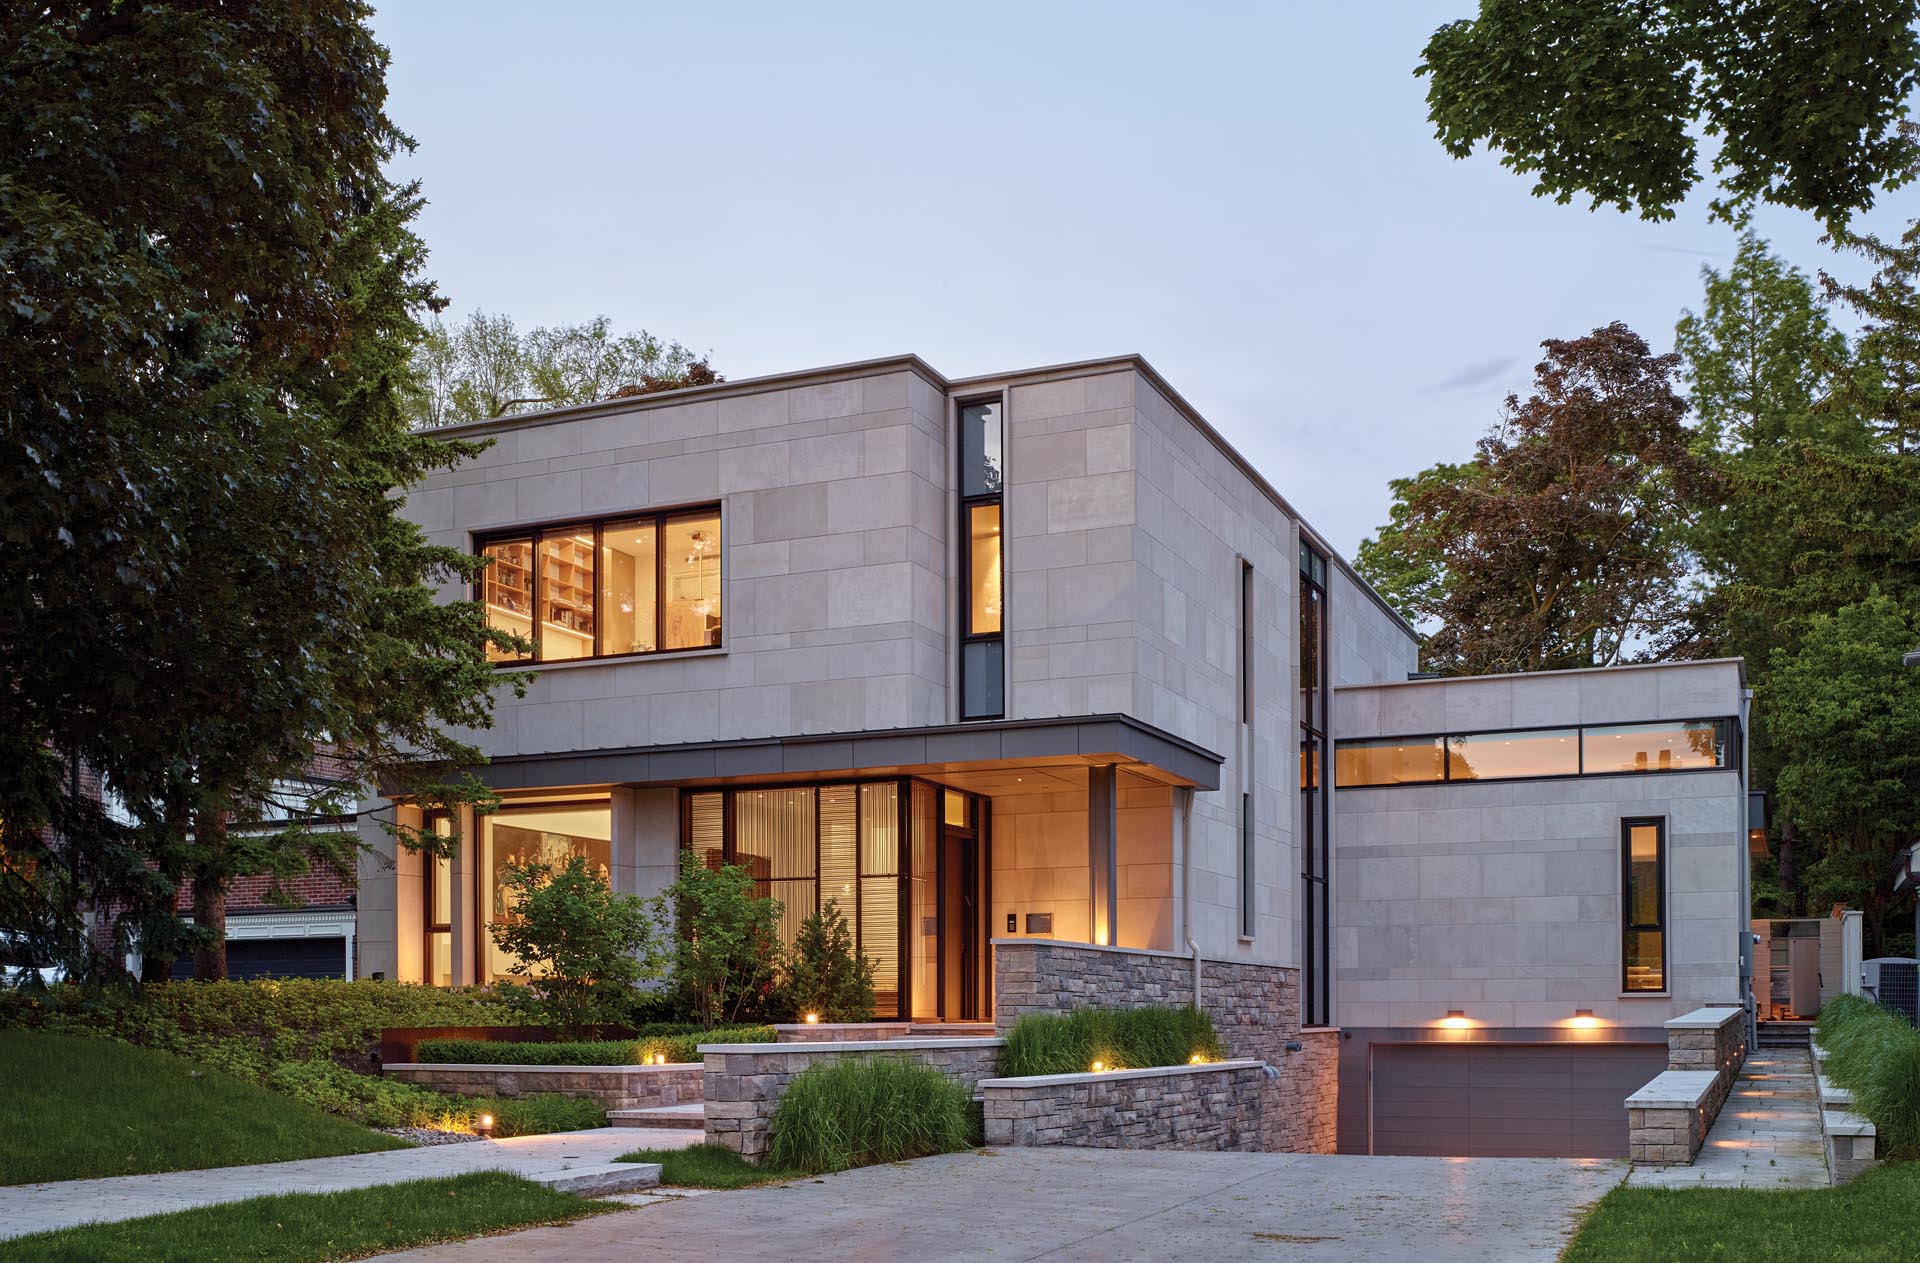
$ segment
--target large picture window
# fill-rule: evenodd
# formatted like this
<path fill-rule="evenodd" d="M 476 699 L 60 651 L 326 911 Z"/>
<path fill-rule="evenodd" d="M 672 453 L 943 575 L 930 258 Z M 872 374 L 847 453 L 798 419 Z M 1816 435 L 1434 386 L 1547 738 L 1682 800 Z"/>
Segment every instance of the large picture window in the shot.
<path fill-rule="evenodd" d="M 490 626 L 522 637 L 533 643 L 531 658 L 490 647 L 493 660 L 548 662 L 716 647 L 722 643 L 720 512 L 715 507 L 543 527 L 480 540 L 478 551 L 488 562 L 476 591 Z"/>
<path fill-rule="evenodd" d="M 1733 721 L 1727 718 L 1635 724 L 1379 738 L 1338 742 L 1335 751 L 1337 785 L 1342 788 L 1518 779 L 1713 770 L 1730 768 L 1736 743 L 1728 741 Z"/>
<path fill-rule="evenodd" d="M 479 878 L 483 917 L 479 948 L 485 981 L 508 977 L 516 958 L 493 943 L 490 926 L 512 923 L 518 916 L 518 896 L 506 879 L 511 866 L 538 863 L 557 869 L 575 855 L 585 857 L 591 871 L 603 879 L 611 881 L 611 806 L 605 799 L 571 803 L 546 803 L 509 806 L 483 818 L 480 834 Z"/>
<path fill-rule="evenodd" d="M 1666 968 L 1665 821 L 1656 818 L 1622 820 L 1623 992 L 1664 992 L 1667 988 Z"/>
<path fill-rule="evenodd" d="M 1004 715 L 1003 522 L 1002 415 L 998 400 L 964 404 L 959 408 L 962 565 L 963 586 L 961 658 L 959 668 L 962 720 L 998 718 Z"/>

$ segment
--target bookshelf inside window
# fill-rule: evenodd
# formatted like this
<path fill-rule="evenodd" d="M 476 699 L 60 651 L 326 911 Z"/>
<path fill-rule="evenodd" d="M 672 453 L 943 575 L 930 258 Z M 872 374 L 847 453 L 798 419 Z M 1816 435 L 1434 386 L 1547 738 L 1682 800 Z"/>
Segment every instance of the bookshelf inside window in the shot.
<path fill-rule="evenodd" d="M 539 652 L 540 660 L 560 660 L 594 656 L 594 542 L 591 528 L 583 531 L 542 535 L 540 542 L 541 572 L 540 606 L 542 622 Z"/>
<path fill-rule="evenodd" d="M 486 545 L 481 551 L 491 562 L 482 572 L 482 592 L 488 625 L 532 640 L 533 631 L 534 579 L 532 564 L 533 544 L 530 538 L 500 541 Z M 498 661 L 520 660 L 523 656 L 490 645 L 487 651 L 489 658 Z"/>

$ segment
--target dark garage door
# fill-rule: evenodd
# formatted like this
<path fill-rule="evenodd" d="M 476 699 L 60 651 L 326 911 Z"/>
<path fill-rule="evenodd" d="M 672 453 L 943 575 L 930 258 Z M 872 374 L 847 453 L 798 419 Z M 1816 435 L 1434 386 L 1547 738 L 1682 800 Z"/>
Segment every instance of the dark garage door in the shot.
<path fill-rule="evenodd" d="M 1666 1068 L 1666 1047 L 1658 1044 L 1555 1045 L 1374 1045 L 1372 1071 L 1372 1151 L 1377 1154 L 1461 1156 L 1626 1157 L 1627 1121 L 1623 1100 Z"/>
<path fill-rule="evenodd" d="M 341 936 L 273 939 L 229 939 L 226 945 L 229 977 L 238 980 L 269 976 L 288 978 L 336 978 L 345 976 L 345 941 Z M 173 962 L 174 978 L 192 978 L 194 966 L 191 956 Z"/>

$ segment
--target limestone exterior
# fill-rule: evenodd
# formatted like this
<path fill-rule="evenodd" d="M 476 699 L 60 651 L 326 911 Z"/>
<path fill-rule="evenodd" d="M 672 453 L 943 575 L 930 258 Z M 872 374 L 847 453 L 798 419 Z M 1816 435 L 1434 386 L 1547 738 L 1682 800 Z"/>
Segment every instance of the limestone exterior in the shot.
<path fill-rule="evenodd" d="M 1479 1111 L 1485 1092 L 1426 1093 L 1425 1077 L 1475 1074 L 1470 1057 L 1408 1058 L 1422 1042 L 1533 1047 L 1539 1073 L 1581 1083 L 1597 1042 L 1652 1055 L 1661 1020 L 1699 1004 L 1744 996 L 1736 934 L 1744 921 L 1743 774 L 1733 759 L 1706 770 L 1350 788 L 1340 778 L 1344 743 L 1461 731 L 1713 719 L 1736 750 L 1745 717 L 1737 664 L 1720 663 L 1441 683 L 1417 680 L 1418 636 L 1161 375 L 1136 355 L 954 380 L 911 355 L 499 418 L 447 431 L 491 444 L 477 459 L 425 480 L 405 506 L 432 541 L 494 558 L 474 596 L 504 630 L 530 628 L 538 642 L 524 698 L 502 684 L 493 728 L 469 735 L 492 759 L 479 774 L 503 796 L 498 814 L 433 821 L 407 801 L 364 803 L 357 942 L 360 974 L 452 985 L 486 983 L 506 972 L 489 930 L 513 914 L 505 864 L 581 853 L 618 889 L 651 895 L 671 882 L 683 852 L 747 867 L 786 911 L 782 932 L 833 900 L 876 965 L 881 1020 L 1001 1024 L 1034 1007 L 1192 998 L 1192 963 L 1231 1052 L 1271 1064 L 1264 1145 L 1327 1148 L 1338 1064 L 1341 1148 L 1383 1150 L 1371 1082 L 1414 1111 L 1457 1096 Z M 1660 819 L 1665 896 L 1657 927 L 1626 927 L 1619 824 L 1626 817 Z M 1664 943 L 1661 993 L 1622 994 L 1623 941 Z M 444 862 L 393 845 L 385 817 L 458 836 Z M 1420 1143 L 1470 1147 L 1471 1129 L 1429 1108 Z M 1625 1128 L 1580 1143 L 1625 1153 Z M 1603 1028 L 1597 1040 L 1567 1027 L 1579 1011 Z"/>

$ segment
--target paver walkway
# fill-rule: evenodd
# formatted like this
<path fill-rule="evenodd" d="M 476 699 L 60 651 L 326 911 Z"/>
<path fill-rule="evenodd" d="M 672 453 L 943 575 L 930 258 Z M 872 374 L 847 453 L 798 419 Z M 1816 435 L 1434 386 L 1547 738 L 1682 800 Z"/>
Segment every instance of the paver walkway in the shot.
<path fill-rule="evenodd" d="M 863 1169 L 777 1187 L 715 1193 L 587 1219 L 562 1228 L 538 1229 L 388 1255 L 388 1263 L 730 1263 L 772 1259 L 825 1263 L 1049 1260 L 1124 1263 L 1147 1260 L 1257 1260 L 1279 1263 L 1510 1263 L 1553 1263 L 1583 1211 L 1620 1180 L 1622 1164 L 1603 1160 L 1472 1159 L 1009 1148 L 980 1150 Z"/>
<path fill-rule="evenodd" d="M 457 1175 L 480 1170 L 504 1170 L 536 1179 L 603 1165 L 634 1149 L 683 1147 L 703 1140 L 701 1133 L 665 1129 L 604 1128 L 595 1130 L 403 1149 L 278 1163 L 0 1187 L 0 1239 L 89 1222 L 121 1220 L 272 1194 L 333 1191 Z"/>
<path fill-rule="evenodd" d="M 1815 1079 L 1808 1050 L 1771 1047 L 1752 1051 L 1693 1164 L 1682 1167 L 1637 1166 L 1627 1181 L 1632 1186 L 1682 1188 L 1805 1188 L 1829 1186 Z"/>

